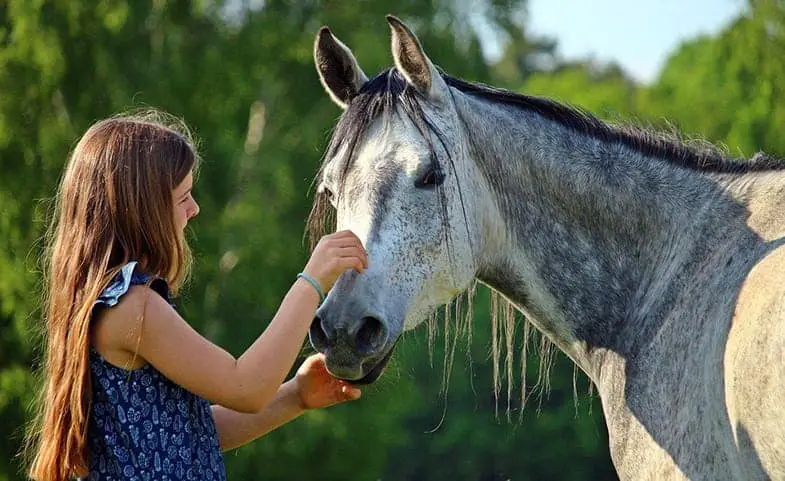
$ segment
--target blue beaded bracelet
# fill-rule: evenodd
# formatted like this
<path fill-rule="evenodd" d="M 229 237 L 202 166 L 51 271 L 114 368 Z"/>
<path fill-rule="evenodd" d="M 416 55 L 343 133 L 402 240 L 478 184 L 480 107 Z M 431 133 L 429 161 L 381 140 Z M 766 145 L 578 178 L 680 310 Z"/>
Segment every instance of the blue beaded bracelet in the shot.
<path fill-rule="evenodd" d="M 297 274 L 297 278 L 301 278 L 308 282 L 316 290 L 318 294 L 320 299 L 319 303 L 321 304 L 325 299 L 325 294 L 321 287 L 317 281 L 307 274 L 303 272 Z"/>

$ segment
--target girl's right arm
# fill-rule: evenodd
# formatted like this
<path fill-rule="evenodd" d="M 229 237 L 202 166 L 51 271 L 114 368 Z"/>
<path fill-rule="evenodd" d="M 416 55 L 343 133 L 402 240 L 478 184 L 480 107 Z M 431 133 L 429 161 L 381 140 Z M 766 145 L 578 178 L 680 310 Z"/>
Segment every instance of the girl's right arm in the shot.
<path fill-rule="evenodd" d="M 257 412 L 272 400 L 293 364 L 312 321 L 319 301 L 318 293 L 306 280 L 298 279 L 286 295 L 271 323 L 255 342 L 237 359 L 199 334 L 163 299 L 147 287 L 133 286 L 117 306 L 107 311 L 102 322 L 105 327 L 118 333 L 124 326 L 125 334 L 116 336 L 119 347 L 144 359 L 168 378 L 192 392 L 215 403 L 240 412 Z M 361 273 L 367 266 L 366 254 L 359 239 L 350 232 L 344 231 L 327 236 L 320 241 L 304 271 L 315 279 L 326 292 L 342 272 L 352 268 Z"/>

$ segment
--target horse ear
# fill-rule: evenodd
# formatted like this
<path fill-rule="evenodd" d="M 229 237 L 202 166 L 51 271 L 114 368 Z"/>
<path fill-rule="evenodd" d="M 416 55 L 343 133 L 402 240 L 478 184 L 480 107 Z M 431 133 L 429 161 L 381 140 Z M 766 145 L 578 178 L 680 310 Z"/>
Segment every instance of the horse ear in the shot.
<path fill-rule="evenodd" d="M 424 52 L 417 37 L 403 22 L 393 15 L 387 15 L 386 19 L 390 26 L 392 35 L 392 51 L 396 67 L 411 85 L 421 93 L 433 99 L 439 98 L 447 87 L 438 71 Z"/>
<path fill-rule="evenodd" d="M 336 38 L 327 27 L 322 27 L 317 34 L 314 45 L 314 60 L 321 82 L 330 96 L 342 109 L 346 109 L 350 100 L 356 96 L 362 87 L 368 80 L 350 49 Z"/>

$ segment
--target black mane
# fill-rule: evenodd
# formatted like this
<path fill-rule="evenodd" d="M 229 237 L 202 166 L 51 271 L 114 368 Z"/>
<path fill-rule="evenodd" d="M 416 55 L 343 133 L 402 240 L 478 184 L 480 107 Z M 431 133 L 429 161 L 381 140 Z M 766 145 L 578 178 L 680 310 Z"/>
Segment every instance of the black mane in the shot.
<path fill-rule="evenodd" d="M 447 85 L 465 94 L 475 96 L 491 102 L 518 107 L 558 123 L 574 131 L 612 143 L 619 143 L 635 151 L 690 169 L 708 172 L 725 173 L 740 173 L 784 169 L 785 163 L 760 153 L 748 160 L 732 158 L 716 147 L 706 142 L 687 144 L 677 137 L 654 132 L 630 125 L 618 126 L 607 123 L 587 112 L 544 98 L 525 95 L 477 83 L 468 82 L 448 75 L 441 74 Z M 391 114 L 397 108 L 412 120 L 424 135 L 430 126 L 420 105 L 422 98 L 414 89 L 409 87 L 405 79 L 397 69 L 391 68 L 380 73 L 364 85 L 358 95 L 350 101 L 348 107 L 337 124 L 327 153 L 327 158 L 334 156 L 338 148 L 348 142 L 349 152 L 346 166 L 348 170 L 358 140 L 376 118 L 385 113 Z"/>

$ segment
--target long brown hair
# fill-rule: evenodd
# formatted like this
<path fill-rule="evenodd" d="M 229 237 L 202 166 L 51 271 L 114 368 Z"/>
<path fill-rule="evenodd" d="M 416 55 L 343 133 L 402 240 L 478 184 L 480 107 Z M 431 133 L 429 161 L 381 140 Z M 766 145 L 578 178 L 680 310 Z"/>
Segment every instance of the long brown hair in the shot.
<path fill-rule="evenodd" d="M 40 395 L 37 417 L 28 437 L 29 452 L 32 456 L 29 477 L 39 481 L 64 481 L 73 477 L 86 475 L 88 470 L 87 433 L 91 399 L 91 381 L 89 365 L 90 325 L 93 302 L 125 263 L 138 260 L 140 270 L 166 280 L 175 293 L 188 277 L 191 260 L 190 251 L 182 233 L 175 227 L 172 192 L 198 164 L 198 157 L 191 136 L 182 122 L 159 112 L 151 111 L 140 114 L 110 118 L 96 123 L 84 134 L 71 154 L 59 187 L 47 240 L 45 310 L 45 352 L 43 370 L 44 381 Z"/>

